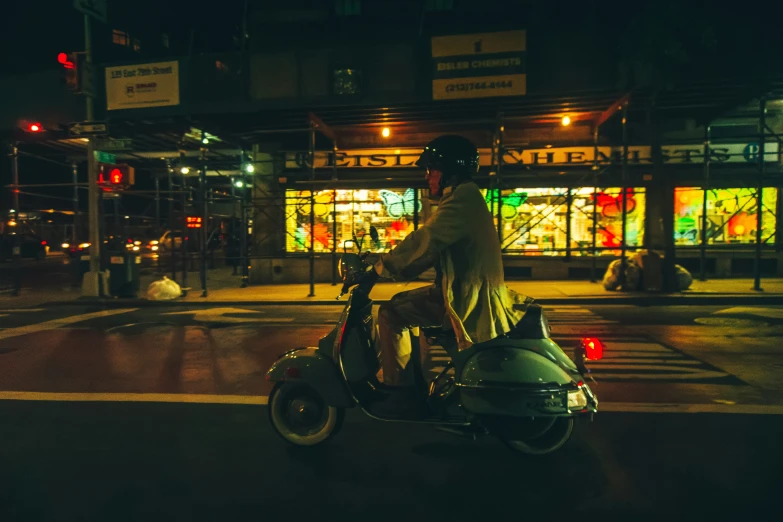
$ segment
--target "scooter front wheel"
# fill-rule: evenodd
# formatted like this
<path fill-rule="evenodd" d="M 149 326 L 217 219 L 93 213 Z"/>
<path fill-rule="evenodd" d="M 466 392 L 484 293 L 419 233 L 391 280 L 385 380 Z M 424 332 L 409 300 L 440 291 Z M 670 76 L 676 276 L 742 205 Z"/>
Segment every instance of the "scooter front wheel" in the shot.
<path fill-rule="evenodd" d="M 534 455 L 543 455 L 551 453 L 561 448 L 570 438 L 573 430 L 574 422 L 574 417 L 566 417 L 544 418 L 537 418 L 536 421 L 544 423 L 541 430 L 531 430 L 532 432 L 539 431 L 539 433 L 532 433 L 529 431 L 522 437 L 515 436 L 512 434 L 506 434 L 498 437 L 506 446 L 515 451 L 522 453 Z"/>
<path fill-rule="evenodd" d="M 344 418 L 344 409 L 328 405 L 320 394 L 311 387 L 303 383 L 289 382 L 278 382 L 270 395 L 268 405 L 270 421 L 276 432 L 289 443 L 299 446 L 311 446 L 324 442 L 339 431 L 342 426 Z"/>

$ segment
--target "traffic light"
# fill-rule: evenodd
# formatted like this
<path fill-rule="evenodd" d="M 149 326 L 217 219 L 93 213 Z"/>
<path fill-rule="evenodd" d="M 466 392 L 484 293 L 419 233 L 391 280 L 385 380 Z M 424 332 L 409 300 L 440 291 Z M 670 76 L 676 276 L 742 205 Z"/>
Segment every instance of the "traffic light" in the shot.
<path fill-rule="evenodd" d="M 106 191 L 116 191 L 123 190 L 135 184 L 135 172 L 134 168 L 126 164 L 111 164 L 99 163 L 99 183 Z"/>
<path fill-rule="evenodd" d="M 34 120 L 21 119 L 17 121 L 17 127 L 25 133 L 34 134 L 39 134 L 43 135 L 47 130 L 41 122 Z"/>
<path fill-rule="evenodd" d="M 80 90 L 78 59 L 77 55 L 74 53 L 69 54 L 65 53 L 59 53 L 56 60 L 62 65 L 61 74 L 61 79 L 67 88 L 69 90 L 77 94 Z"/>

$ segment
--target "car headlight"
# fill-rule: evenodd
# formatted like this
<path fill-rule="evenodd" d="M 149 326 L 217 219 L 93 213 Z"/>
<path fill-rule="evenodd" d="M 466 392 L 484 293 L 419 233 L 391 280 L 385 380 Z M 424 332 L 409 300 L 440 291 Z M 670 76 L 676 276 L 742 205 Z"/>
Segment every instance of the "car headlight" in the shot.
<path fill-rule="evenodd" d="M 70 248 L 70 244 L 68 243 L 62 243 L 61 248 L 64 249 L 68 249 Z"/>
<path fill-rule="evenodd" d="M 577 390 L 568 392 L 568 409 L 584 409 L 587 405 L 587 398 L 582 388 Z"/>
<path fill-rule="evenodd" d="M 153 245 L 152 247 L 151 245 L 151 250 L 154 251 L 158 251 L 159 247 L 157 245 Z"/>
<path fill-rule="evenodd" d="M 83 243 L 79 244 L 79 246 L 80 249 L 85 249 L 90 247 L 92 245 L 89 243 Z"/>

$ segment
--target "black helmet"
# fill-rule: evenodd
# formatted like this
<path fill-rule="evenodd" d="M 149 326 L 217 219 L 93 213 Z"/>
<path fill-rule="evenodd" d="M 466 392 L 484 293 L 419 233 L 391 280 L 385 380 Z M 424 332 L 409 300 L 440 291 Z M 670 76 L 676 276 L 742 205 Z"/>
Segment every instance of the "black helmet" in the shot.
<path fill-rule="evenodd" d="M 475 145 L 465 137 L 457 135 L 443 135 L 429 142 L 425 147 L 423 152 L 415 164 L 422 168 L 431 168 L 439 170 L 443 173 L 442 186 L 449 186 L 471 178 L 479 170 L 479 154 Z"/>

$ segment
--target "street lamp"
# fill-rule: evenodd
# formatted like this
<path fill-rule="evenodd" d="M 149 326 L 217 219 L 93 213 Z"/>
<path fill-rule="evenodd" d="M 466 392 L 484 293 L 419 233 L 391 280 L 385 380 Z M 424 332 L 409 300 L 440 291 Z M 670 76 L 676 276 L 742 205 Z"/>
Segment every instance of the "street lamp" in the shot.
<path fill-rule="evenodd" d="M 234 186 L 237 188 L 243 188 L 244 186 L 244 182 L 241 180 L 239 179 L 234 182 Z"/>
<path fill-rule="evenodd" d="M 252 164 L 248 163 L 245 167 L 245 171 L 250 174 L 252 174 L 254 171 L 254 167 Z"/>
<path fill-rule="evenodd" d="M 564 126 L 567 126 L 571 124 L 571 119 L 568 115 L 564 115 L 561 120 L 561 124 Z"/>
<path fill-rule="evenodd" d="M 182 167 L 180 171 L 182 173 L 180 174 L 187 175 L 190 171 L 191 170 L 187 167 Z"/>
<path fill-rule="evenodd" d="M 390 130 L 388 127 L 384 127 L 381 132 L 382 137 L 387 138 L 390 136 Z"/>

